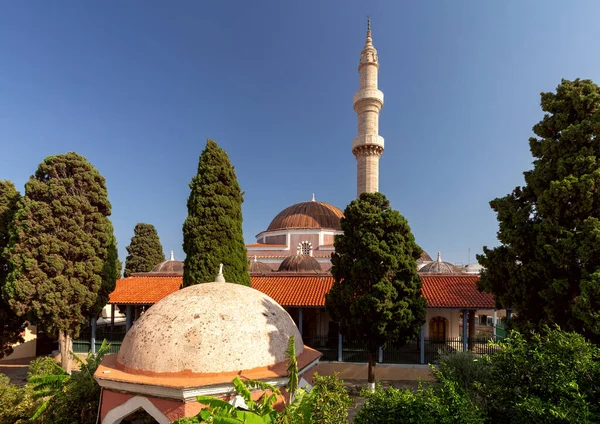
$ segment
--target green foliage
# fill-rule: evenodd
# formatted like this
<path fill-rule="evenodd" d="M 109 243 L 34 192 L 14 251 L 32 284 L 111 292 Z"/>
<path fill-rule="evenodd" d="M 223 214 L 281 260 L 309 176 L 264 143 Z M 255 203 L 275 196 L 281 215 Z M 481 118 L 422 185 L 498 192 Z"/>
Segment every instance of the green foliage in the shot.
<path fill-rule="evenodd" d="M 378 348 L 390 342 L 405 343 L 416 336 L 425 320 L 425 300 L 421 294 L 421 283 L 417 270 L 416 261 L 423 251 L 416 243 L 407 221 L 398 211 L 393 210 L 385 196 L 379 193 L 364 193 L 357 199 L 352 201 L 345 209 L 341 224 L 344 234 L 335 238 L 335 252 L 332 256 L 332 274 L 335 280 L 332 288 L 326 297 L 326 307 L 335 321 L 340 322 L 340 331 L 349 341 L 359 343 L 369 350 L 369 381 L 374 383 L 374 376 L 371 371 L 374 365 Z"/>
<path fill-rule="evenodd" d="M 530 150 L 534 158 L 533 169 L 524 173 L 525 185 L 514 189 L 512 193 L 489 202 L 499 221 L 498 239 L 502 245 L 492 249 L 484 248 L 484 254 L 478 256 L 479 263 L 485 267 L 480 283 L 481 288 L 494 294 L 499 308 L 513 308 L 518 312 L 513 324 L 520 330 L 540 329 L 545 324 L 557 324 L 565 330 L 576 331 L 595 341 L 600 341 L 600 88 L 591 81 L 578 79 L 574 81 L 563 80 L 555 92 L 541 93 L 541 107 L 545 114 L 542 120 L 532 128 L 536 136 L 529 139 Z"/>
<path fill-rule="evenodd" d="M 25 330 L 26 326 L 25 320 L 14 313 L 2 294 L 8 270 L 8 264 L 3 252 L 8 245 L 9 241 L 9 227 L 17 208 L 17 203 L 20 198 L 20 194 L 11 182 L 0 180 L 0 359 L 9 354 L 13 351 L 12 345 L 24 341 L 20 334 Z"/>
<path fill-rule="evenodd" d="M 94 379 L 93 375 L 105 354 L 109 352 L 109 346 L 105 339 L 96 354 L 89 353 L 85 361 L 74 355 L 81 371 L 70 376 L 65 373 L 58 375 L 47 375 L 33 378 L 29 381 L 35 393 L 44 396 L 50 396 L 37 411 L 36 419 L 39 415 L 39 423 L 44 424 L 62 423 L 67 424 L 95 424 L 99 404 L 100 388 Z"/>
<path fill-rule="evenodd" d="M 286 353 L 286 359 L 288 362 L 287 372 L 288 382 L 286 386 L 286 389 L 289 394 L 291 400 L 294 396 L 298 387 L 298 367 L 296 358 L 295 345 L 295 340 L 294 336 L 290 336 Z"/>
<path fill-rule="evenodd" d="M 467 352 L 444 353 L 440 355 L 437 369 L 432 367 L 434 375 L 440 380 L 447 380 L 456 382 L 461 389 L 467 393 L 479 408 L 485 409 L 487 404 L 487 398 L 482 386 L 489 383 L 489 376 L 491 369 L 489 358 L 488 356 L 478 357 L 468 350 Z"/>
<path fill-rule="evenodd" d="M 489 376 L 482 386 L 482 393 L 485 393 L 488 406 L 489 423 L 508 423 L 519 422 L 551 424 L 558 423 L 588 423 L 600 421 L 600 367 L 597 363 L 600 359 L 600 350 L 579 335 L 545 327 L 543 334 L 535 333 L 526 338 L 515 330 L 502 345 L 503 349 L 490 357 L 490 367 Z"/>
<path fill-rule="evenodd" d="M 97 315 L 108 299 L 108 294 L 114 289 L 116 276 L 118 272 L 115 253 L 116 249 L 112 225 L 108 217 L 111 212 L 104 178 L 85 158 L 75 153 L 47 157 L 39 166 L 34 176 L 30 177 L 25 187 L 25 195 L 19 202 L 10 231 L 10 241 L 8 251 L 9 272 L 4 289 L 4 294 L 13 310 L 29 319 L 50 334 L 56 335 L 60 332 L 75 339 L 88 318 Z"/>
<path fill-rule="evenodd" d="M 416 392 L 406 389 L 401 390 L 390 388 L 385 390 L 379 387 L 374 392 L 364 391 L 360 394 L 366 398 L 366 402 L 355 417 L 354 424 L 363 424 L 394 423 L 434 424 L 483 424 L 485 421 L 482 413 L 477 407 L 459 387 L 457 383 L 447 380 L 443 380 L 436 384 L 425 388 L 421 383 Z"/>
<path fill-rule="evenodd" d="M 224 276 L 227 282 L 250 286 L 247 255 L 242 230 L 242 209 L 243 195 L 237 180 L 234 169 L 229 160 L 227 153 L 211 140 L 207 140 L 206 146 L 199 159 L 198 172 L 190 184 L 191 192 L 187 202 L 188 214 L 183 226 L 183 249 L 186 254 L 183 282 L 184 286 L 213 281 L 217 275 L 220 263 L 224 264 Z"/>
<path fill-rule="evenodd" d="M 0 374 L 0 424 L 20 424 L 31 423 L 30 418 L 42 402 L 34 397 L 32 389 L 28 386 L 19 386 L 10 384 L 9 378 L 3 374 Z"/>
<path fill-rule="evenodd" d="M 309 394 L 311 417 L 312 423 L 331 424 L 339 424 L 348 423 L 348 410 L 352 402 L 347 390 L 342 381 L 336 376 L 321 376 L 316 373 L 313 376 L 314 385 Z"/>
<path fill-rule="evenodd" d="M 134 236 L 132 237 L 130 245 L 126 247 L 128 254 L 125 265 L 124 276 L 129 277 L 132 273 L 149 272 L 157 265 L 165 260 L 162 246 L 156 230 L 153 225 L 144 223 L 137 223 L 134 229 Z"/>
<path fill-rule="evenodd" d="M 49 357 L 37 357 L 29 363 L 27 378 L 29 380 L 34 377 L 37 377 L 51 375 L 58 375 L 64 373 L 64 371 L 56 362 L 53 358 Z"/>

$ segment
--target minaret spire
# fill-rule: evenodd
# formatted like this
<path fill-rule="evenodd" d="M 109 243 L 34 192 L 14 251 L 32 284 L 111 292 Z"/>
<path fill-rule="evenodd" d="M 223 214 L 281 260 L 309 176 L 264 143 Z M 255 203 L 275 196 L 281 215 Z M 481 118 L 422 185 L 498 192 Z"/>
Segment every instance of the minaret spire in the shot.
<path fill-rule="evenodd" d="M 384 139 L 378 134 L 379 114 L 383 104 L 383 94 L 378 88 L 378 73 L 379 65 L 377 52 L 372 42 L 370 15 L 367 22 L 367 31 L 365 45 L 361 53 L 360 61 L 358 69 L 360 77 L 359 91 L 354 96 L 354 108 L 357 114 L 358 126 L 358 136 L 352 141 L 352 151 L 357 160 L 357 196 L 364 192 L 377 192 L 379 187 L 379 159 L 384 149 Z"/>

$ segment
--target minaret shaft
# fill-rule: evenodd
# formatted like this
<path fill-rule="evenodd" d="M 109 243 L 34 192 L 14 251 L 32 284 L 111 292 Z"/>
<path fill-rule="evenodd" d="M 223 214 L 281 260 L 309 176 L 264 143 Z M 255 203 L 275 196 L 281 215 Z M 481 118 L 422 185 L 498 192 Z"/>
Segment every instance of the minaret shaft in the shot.
<path fill-rule="evenodd" d="M 372 43 L 369 21 L 365 46 L 361 53 L 359 68 L 359 90 L 354 96 L 354 108 L 357 114 L 358 128 L 358 136 L 353 140 L 352 150 L 357 160 L 357 195 L 366 192 L 377 192 L 379 187 L 379 159 L 384 149 L 384 140 L 379 134 L 379 114 L 383 104 L 383 94 L 378 88 L 378 72 L 379 66 L 377 52 Z"/>

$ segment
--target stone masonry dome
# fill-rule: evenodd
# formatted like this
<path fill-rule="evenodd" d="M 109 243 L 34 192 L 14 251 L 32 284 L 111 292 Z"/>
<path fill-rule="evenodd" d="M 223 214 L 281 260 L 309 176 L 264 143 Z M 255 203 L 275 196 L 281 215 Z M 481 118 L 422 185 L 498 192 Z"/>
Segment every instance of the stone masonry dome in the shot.
<path fill-rule="evenodd" d="M 169 260 L 164 261 L 156 265 L 151 271 L 153 273 L 167 273 L 172 274 L 183 275 L 184 267 L 184 261 L 175 261 L 173 253 L 171 250 L 171 255 Z"/>
<path fill-rule="evenodd" d="M 271 222 L 267 231 L 272 231 L 286 229 L 324 229 L 341 230 L 340 220 L 343 216 L 343 212 L 338 208 L 332 205 L 322 202 L 318 202 L 314 200 L 295 204 L 281 211 Z"/>
<path fill-rule="evenodd" d="M 126 336 L 117 357 L 116 367 L 131 374 L 148 375 L 192 375 L 212 373 L 235 372 L 269 366 L 285 361 L 285 354 L 290 335 L 295 337 L 296 354 L 303 353 L 304 347 L 300 333 L 289 314 L 271 298 L 253 288 L 231 283 L 216 282 L 199 284 L 182 289 L 164 298 L 153 306 L 136 321 Z"/>
<path fill-rule="evenodd" d="M 419 269 L 419 273 L 425 273 L 448 274 L 460 274 L 462 273 L 460 269 L 454 265 L 450 263 L 442 261 L 440 253 L 438 251 L 438 256 L 437 260 L 432 262 L 428 263 Z"/>
<path fill-rule="evenodd" d="M 262 262 L 258 261 L 255 256 L 254 260 L 251 260 L 249 264 L 249 272 L 252 273 L 269 273 L 273 271 L 268 265 Z"/>
<path fill-rule="evenodd" d="M 317 260 L 309 255 L 303 254 L 296 254 L 286 258 L 279 266 L 278 272 L 303 272 L 318 273 L 322 272 L 321 266 Z"/>

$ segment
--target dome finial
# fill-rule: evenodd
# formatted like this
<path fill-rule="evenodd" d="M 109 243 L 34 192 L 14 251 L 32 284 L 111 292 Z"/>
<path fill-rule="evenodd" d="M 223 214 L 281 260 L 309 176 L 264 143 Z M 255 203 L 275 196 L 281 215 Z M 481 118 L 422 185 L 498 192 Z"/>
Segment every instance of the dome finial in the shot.
<path fill-rule="evenodd" d="M 312 200 L 314 203 L 315 199 L 315 195 L 316 194 L 312 193 Z"/>
<path fill-rule="evenodd" d="M 441 257 L 441 255 L 439 251 L 438 250 L 437 262 L 442 262 Z"/>
<path fill-rule="evenodd" d="M 223 275 L 223 265 L 224 264 L 220 263 L 219 270 L 219 272 L 216 278 L 215 277 L 215 282 L 225 282 L 225 279 Z"/>
<path fill-rule="evenodd" d="M 367 31 L 370 31 L 371 29 L 371 22 L 370 15 L 368 15 L 368 22 Z"/>
<path fill-rule="evenodd" d="M 257 257 L 258 256 L 254 255 L 254 262 L 257 262 Z"/>
<path fill-rule="evenodd" d="M 174 253 L 172 249 L 170 252 L 170 259 L 168 259 L 172 261 L 176 260 L 174 258 Z"/>

